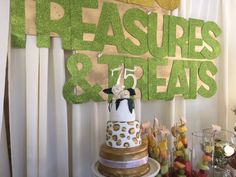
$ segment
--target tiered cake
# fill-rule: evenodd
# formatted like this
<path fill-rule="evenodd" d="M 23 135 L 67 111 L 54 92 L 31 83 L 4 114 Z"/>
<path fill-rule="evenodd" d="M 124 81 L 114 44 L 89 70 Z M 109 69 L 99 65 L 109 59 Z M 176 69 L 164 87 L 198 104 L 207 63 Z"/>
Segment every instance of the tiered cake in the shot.
<path fill-rule="evenodd" d="M 108 94 L 113 94 L 113 98 L 109 105 L 110 119 L 107 123 L 106 134 L 106 143 L 101 146 L 100 153 L 99 166 L 98 168 L 99 172 L 105 176 L 112 177 L 137 177 L 141 176 L 145 174 L 149 171 L 148 156 L 148 150 L 147 143 L 142 143 L 141 136 L 140 126 L 139 122 L 135 120 L 135 116 L 134 103 L 130 96 L 135 95 L 134 89 L 128 89 L 124 90 L 124 87 L 118 84 L 109 89 L 105 89 L 104 92 Z"/>

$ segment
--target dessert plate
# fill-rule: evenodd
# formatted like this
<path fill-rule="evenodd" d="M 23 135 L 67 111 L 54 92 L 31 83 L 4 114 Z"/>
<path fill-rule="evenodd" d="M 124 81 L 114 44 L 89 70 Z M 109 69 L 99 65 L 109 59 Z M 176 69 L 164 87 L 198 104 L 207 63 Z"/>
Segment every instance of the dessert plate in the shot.
<path fill-rule="evenodd" d="M 142 176 L 143 177 L 155 177 L 158 173 L 160 170 L 160 164 L 158 162 L 151 158 L 149 158 L 148 162 L 150 166 L 150 169 L 148 173 Z M 98 161 L 97 161 L 93 163 L 92 168 L 93 173 L 95 177 L 106 177 L 101 174 L 100 173 L 98 170 Z"/>

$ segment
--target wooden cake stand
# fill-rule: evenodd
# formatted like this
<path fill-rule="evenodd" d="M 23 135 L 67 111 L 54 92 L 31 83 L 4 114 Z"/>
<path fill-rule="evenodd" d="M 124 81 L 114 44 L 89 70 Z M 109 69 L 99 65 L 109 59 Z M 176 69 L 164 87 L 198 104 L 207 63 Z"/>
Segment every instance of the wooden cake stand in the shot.
<path fill-rule="evenodd" d="M 148 173 L 142 176 L 143 177 L 155 177 L 158 173 L 160 170 L 160 164 L 155 160 L 151 158 L 149 158 L 148 162 L 150 166 L 150 169 Z M 92 168 L 93 173 L 95 177 L 106 177 L 102 175 L 98 170 L 98 161 L 97 161 L 93 163 Z"/>

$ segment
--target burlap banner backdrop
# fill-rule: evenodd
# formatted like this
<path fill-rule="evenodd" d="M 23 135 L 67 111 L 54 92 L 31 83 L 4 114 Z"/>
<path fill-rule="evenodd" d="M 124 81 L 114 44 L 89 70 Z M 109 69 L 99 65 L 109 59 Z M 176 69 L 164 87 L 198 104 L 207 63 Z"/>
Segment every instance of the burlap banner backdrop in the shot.
<path fill-rule="evenodd" d="M 37 46 L 50 48 L 50 37 L 60 36 L 64 50 L 76 50 L 76 54 L 71 55 L 67 61 L 67 67 L 71 76 L 66 82 L 64 86 L 64 96 L 66 100 L 74 104 L 81 103 L 91 100 L 98 101 L 102 101 L 107 99 L 106 95 L 102 93 L 102 90 L 115 84 L 119 75 L 119 68 L 123 63 L 125 67 L 125 87 L 132 87 L 137 80 L 136 89 L 137 94 L 136 97 L 140 97 L 144 100 L 169 100 L 173 99 L 175 95 L 182 95 L 186 99 L 195 99 L 198 94 L 207 98 L 211 97 L 216 93 L 217 87 L 215 76 L 217 73 L 217 68 L 214 61 L 219 56 L 220 52 L 221 46 L 217 39 L 221 33 L 219 26 L 214 22 L 197 19 L 185 19 L 181 17 L 171 16 L 168 10 L 172 10 L 178 7 L 180 0 L 122 0 L 118 1 L 110 0 L 55 0 L 52 2 L 49 0 L 26 0 L 26 2 L 19 0 L 11 0 L 12 26 L 12 45 L 15 47 L 25 47 L 25 34 L 37 35 Z"/>

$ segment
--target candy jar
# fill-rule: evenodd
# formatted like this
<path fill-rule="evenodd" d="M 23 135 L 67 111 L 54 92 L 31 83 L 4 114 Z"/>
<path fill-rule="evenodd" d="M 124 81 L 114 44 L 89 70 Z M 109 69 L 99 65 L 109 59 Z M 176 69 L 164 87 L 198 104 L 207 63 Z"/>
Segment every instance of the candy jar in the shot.
<path fill-rule="evenodd" d="M 236 138 L 233 132 L 227 130 L 223 130 L 221 129 L 217 131 L 214 130 L 214 127 L 209 129 L 204 129 L 203 132 L 211 133 L 213 137 L 214 141 L 214 149 L 213 164 L 215 168 L 226 168 L 226 167 L 229 163 L 230 159 L 233 158 L 234 155 L 236 151 Z"/>
<path fill-rule="evenodd" d="M 192 135 L 192 162 L 193 168 L 196 174 L 195 176 L 198 177 L 205 177 L 210 176 L 210 168 L 212 160 L 214 149 L 214 142 L 213 135 L 210 133 L 197 132 L 193 132 Z"/>
<path fill-rule="evenodd" d="M 171 132 L 174 137 L 175 137 L 173 155 L 173 159 L 174 157 L 173 164 L 173 175 L 171 176 L 178 177 L 191 177 L 193 176 L 192 171 L 191 155 L 191 151 L 188 147 L 187 134 L 186 120 L 180 119 L 180 121 L 171 128 Z"/>
<path fill-rule="evenodd" d="M 165 126 L 159 124 L 158 120 L 155 117 L 153 127 L 146 128 L 148 127 L 148 124 L 145 124 L 147 134 L 148 144 L 149 156 L 154 159 L 160 163 L 161 167 L 159 174 L 158 173 L 157 177 L 169 177 L 169 160 L 168 141 L 168 137 L 170 133 L 169 130 L 166 129 Z"/>

